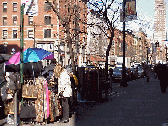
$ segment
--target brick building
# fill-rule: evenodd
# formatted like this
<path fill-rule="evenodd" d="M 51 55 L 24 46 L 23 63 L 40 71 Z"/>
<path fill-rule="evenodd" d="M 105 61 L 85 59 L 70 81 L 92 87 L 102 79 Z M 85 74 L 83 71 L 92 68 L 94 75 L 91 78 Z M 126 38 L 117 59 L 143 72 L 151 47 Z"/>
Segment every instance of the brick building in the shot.
<path fill-rule="evenodd" d="M 154 13 L 154 37 L 155 41 L 159 41 L 161 44 L 163 39 L 164 41 L 166 37 L 166 28 L 165 30 L 166 26 L 166 2 L 163 1 L 165 0 L 155 0 Z"/>
<path fill-rule="evenodd" d="M 31 4 L 31 0 L 3 0 L 0 4 L 1 9 L 0 14 L 0 35 L 1 33 L 0 40 L 0 44 L 2 48 L 1 50 L 3 49 L 6 51 L 1 51 L 1 53 L 10 53 L 13 47 L 14 49 L 15 47 L 16 52 L 20 51 L 20 7 L 21 3 L 25 3 L 24 16 L 24 48 L 33 47 L 43 48 L 44 49 L 48 51 L 54 52 L 54 56 L 57 60 L 61 60 L 63 61 L 68 58 L 68 54 L 66 58 L 65 57 L 65 50 L 67 54 L 68 53 L 68 49 L 64 50 L 66 44 L 67 47 L 68 45 L 65 41 L 65 30 L 62 26 L 60 21 L 55 13 L 51 7 L 49 3 L 46 2 L 46 0 L 39 0 L 41 1 L 34 0 L 34 4 Z M 84 15 L 85 17 L 87 13 L 88 12 L 84 10 L 87 8 L 86 4 L 79 0 L 78 1 L 74 0 L 70 1 L 64 0 L 58 1 L 60 0 L 49 0 L 49 2 L 53 5 L 54 1 L 59 9 L 61 16 L 63 17 L 66 12 L 63 8 L 67 6 L 67 4 L 74 5 L 78 5 L 80 13 L 79 18 L 83 19 Z M 83 46 L 79 48 L 76 49 L 80 51 L 80 48 L 84 48 L 85 45 L 84 40 L 85 42 L 87 38 L 84 32 L 78 35 L 78 41 L 76 38 L 72 38 L 75 40 L 74 45 L 78 46 L 79 45 L 83 43 Z M 81 32 L 82 30 L 84 31 L 85 27 L 82 23 L 78 23 L 78 28 Z M 70 28 L 72 31 L 75 24 L 75 23 L 71 18 Z M 72 35 L 74 34 L 71 31 Z M 27 14 L 25 13 L 28 12 Z"/>

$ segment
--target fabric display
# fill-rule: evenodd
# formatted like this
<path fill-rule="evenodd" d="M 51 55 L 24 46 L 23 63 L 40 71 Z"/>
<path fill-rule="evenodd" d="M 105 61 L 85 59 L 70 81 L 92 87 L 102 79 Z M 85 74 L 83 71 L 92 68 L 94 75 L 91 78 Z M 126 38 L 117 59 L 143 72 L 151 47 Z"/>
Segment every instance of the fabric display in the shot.
<path fill-rule="evenodd" d="M 48 85 L 46 77 L 40 76 L 37 78 L 28 80 L 24 80 L 22 87 L 22 92 L 23 104 L 21 107 L 21 102 L 17 102 L 19 103 L 18 107 L 18 113 L 20 113 L 20 118 L 31 118 L 38 123 L 43 123 L 45 118 L 46 121 L 47 120 L 49 119 L 50 122 L 54 122 L 55 119 L 62 115 L 62 107 L 59 99 L 58 90 L 58 86 L 57 82 L 52 81 L 55 79 L 53 79 Z M 18 88 L 20 86 L 15 87 L 14 85 L 17 80 L 19 77 L 18 75 L 14 77 L 15 76 L 10 75 L 11 77 L 8 76 L 7 81 L 8 81 L 6 85 L 4 85 L 1 89 L 1 95 L 3 100 L 5 104 L 5 113 L 6 115 L 10 114 L 14 114 L 14 106 L 13 99 L 14 89 Z M 69 89 L 68 86 L 67 89 Z M 63 74 L 62 77 L 64 76 Z M 14 80 L 9 80 L 12 79 Z M 61 86 L 60 89 L 62 88 Z"/>
<path fill-rule="evenodd" d="M 54 122 L 53 109 L 53 101 L 52 103 L 53 99 L 53 92 L 51 91 L 49 91 L 49 101 L 50 115 L 50 122 Z"/>
<path fill-rule="evenodd" d="M 58 109 L 62 107 L 58 107 L 60 106 L 59 102 L 59 98 L 58 94 L 53 94 L 53 112 L 54 118 L 56 118 L 60 115 L 62 114 L 59 114 L 61 110 Z"/>
<path fill-rule="evenodd" d="M 47 81 L 44 81 L 44 109 L 45 119 L 49 118 L 50 113 L 49 108 L 49 89 L 48 91 Z"/>
<path fill-rule="evenodd" d="M 10 100 L 5 101 L 5 115 L 12 114 L 14 114 L 14 103 L 13 99 L 8 99 Z M 20 103 L 17 105 L 18 109 L 17 107 L 17 112 L 20 113 L 21 109 L 21 103 Z"/>
<path fill-rule="evenodd" d="M 35 102 L 36 118 L 36 120 L 38 123 L 42 123 L 43 122 L 44 114 L 44 110 L 43 106 L 44 102 L 44 94 L 43 81 L 46 80 L 42 77 L 40 77 L 36 79 L 36 86 L 38 87 L 37 96 L 37 100 Z"/>
<path fill-rule="evenodd" d="M 13 100 L 14 94 L 16 90 L 16 89 L 20 89 L 21 85 L 20 87 L 20 78 L 19 80 L 20 76 L 19 73 L 9 72 L 8 72 L 5 77 L 7 82 L 1 89 L 1 94 L 2 100 L 4 103 L 5 109 L 4 111 L 5 115 L 12 114 L 14 114 L 14 102 Z M 18 107 L 17 110 L 19 111 L 17 111 L 19 114 L 21 107 L 21 103 L 18 103 L 20 104 L 16 106 Z"/>
<path fill-rule="evenodd" d="M 22 88 L 22 97 L 26 97 L 24 98 L 29 97 L 37 97 L 37 92 L 38 88 L 35 84 L 34 80 L 24 80 L 24 84 Z"/>

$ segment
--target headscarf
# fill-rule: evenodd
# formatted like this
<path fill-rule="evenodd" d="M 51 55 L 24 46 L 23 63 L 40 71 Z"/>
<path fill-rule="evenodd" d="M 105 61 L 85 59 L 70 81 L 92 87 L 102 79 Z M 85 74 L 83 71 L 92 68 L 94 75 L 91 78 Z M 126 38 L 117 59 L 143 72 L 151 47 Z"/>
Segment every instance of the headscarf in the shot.
<path fill-rule="evenodd" d="M 59 78 L 61 73 L 62 72 L 64 68 L 63 69 L 62 65 L 59 64 L 55 66 L 54 70 L 54 74 L 55 78 Z"/>

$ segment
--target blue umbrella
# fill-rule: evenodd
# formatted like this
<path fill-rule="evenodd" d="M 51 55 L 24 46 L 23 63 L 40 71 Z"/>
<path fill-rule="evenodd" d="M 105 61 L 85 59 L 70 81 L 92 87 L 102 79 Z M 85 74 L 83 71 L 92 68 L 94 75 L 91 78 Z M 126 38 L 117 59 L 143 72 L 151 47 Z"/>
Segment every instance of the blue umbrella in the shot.
<path fill-rule="evenodd" d="M 49 55 L 51 60 L 52 59 L 54 58 L 53 55 L 53 53 L 51 52 L 49 52 L 41 48 L 29 48 L 23 52 L 23 57 L 24 63 L 33 62 L 39 62 L 37 61 L 42 60 L 46 58 L 46 60 L 48 56 L 49 58 Z M 50 54 L 51 55 L 52 55 L 51 57 Z"/>
<path fill-rule="evenodd" d="M 49 52 L 41 48 L 27 48 L 29 49 L 25 49 L 23 53 L 23 59 L 24 63 L 33 62 L 37 62 L 44 59 L 52 59 L 54 58 L 54 54 L 51 52 Z M 20 52 L 17 52 L 16 54 L 12 56 L 6 64 L 6 65 L 15 64 L 19 64 L 20 62 Z"/>

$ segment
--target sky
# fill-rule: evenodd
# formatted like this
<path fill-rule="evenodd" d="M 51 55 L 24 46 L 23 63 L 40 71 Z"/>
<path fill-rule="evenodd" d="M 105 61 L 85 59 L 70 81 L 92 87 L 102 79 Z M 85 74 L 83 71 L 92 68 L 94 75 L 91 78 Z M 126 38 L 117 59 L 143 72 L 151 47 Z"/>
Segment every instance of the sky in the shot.
<path fill-rule="evenodd" d="M 153 37 L 153 33 L 154 17 L 154 4 L 155 0 L 136 0 L 136 9 L 138 20 L 134 20 L 126 22 L 126 30 L 130 29 L 131 30 L 136 31 L 134 32 L 139 31 L 140 26 L 141 27 L 143 31 L 147 34 L 148 38 L 152 38 Z M 164 0 L 166 3 L 166 31 L 168 31 L 168 0 Z M 123 29 L 122 26 L 123 28 L 123 23 L 118 20 L 115 25 L 118 29 L 122 30 Z M 89 1 L 93 1 L 99 4 L 100 8 L 102 5 L 102 3 L 101 0 L 91 0 Z M 119 4 L 113 5 L 113 10 L 118 6 Z M 122 0 L 116 0 L 117 2 L 121 3 L 124 1 Z M 110 11 L 109 14 L 109 16 L 113 14 L 112 13 L 113 11 Z M 120 10 L 122 8 L 120 3 Z M 102 1 L 106 1 L 107 0 L 102 0 Z M 110 1 L 112 0 L 108 0 Z"/>
<path fill-rule="evenodd" d="M 145 21 L 131 21 L 126 24 L 131 24 L 129 23 L 134 24 L 131 26 L 135 28 L 136 26 L 138 30 L 138 27 L 141 26 L 137 24 L 140 23 L 144 22 L 145 25 L 144 26 L 145 29 L 147 34 L 148 34 L 148 37 L 152 37 L 153 35 L 153 31 L 152 27 L 153 29 L 154 9 L 154 4 L 155 0 L 136 0 L 136 7 L 137 15 L 138 15 L 140 19 L 145 20 L 147 21 L 143 22 Z M 168 32 L 168 0 L 165 0 L 166 4 L 166 29 Z M 134 22 L 139 22 L 137 23 L 132 23 Z M 149 26 L 150 24 L 150 28 Z"/>

